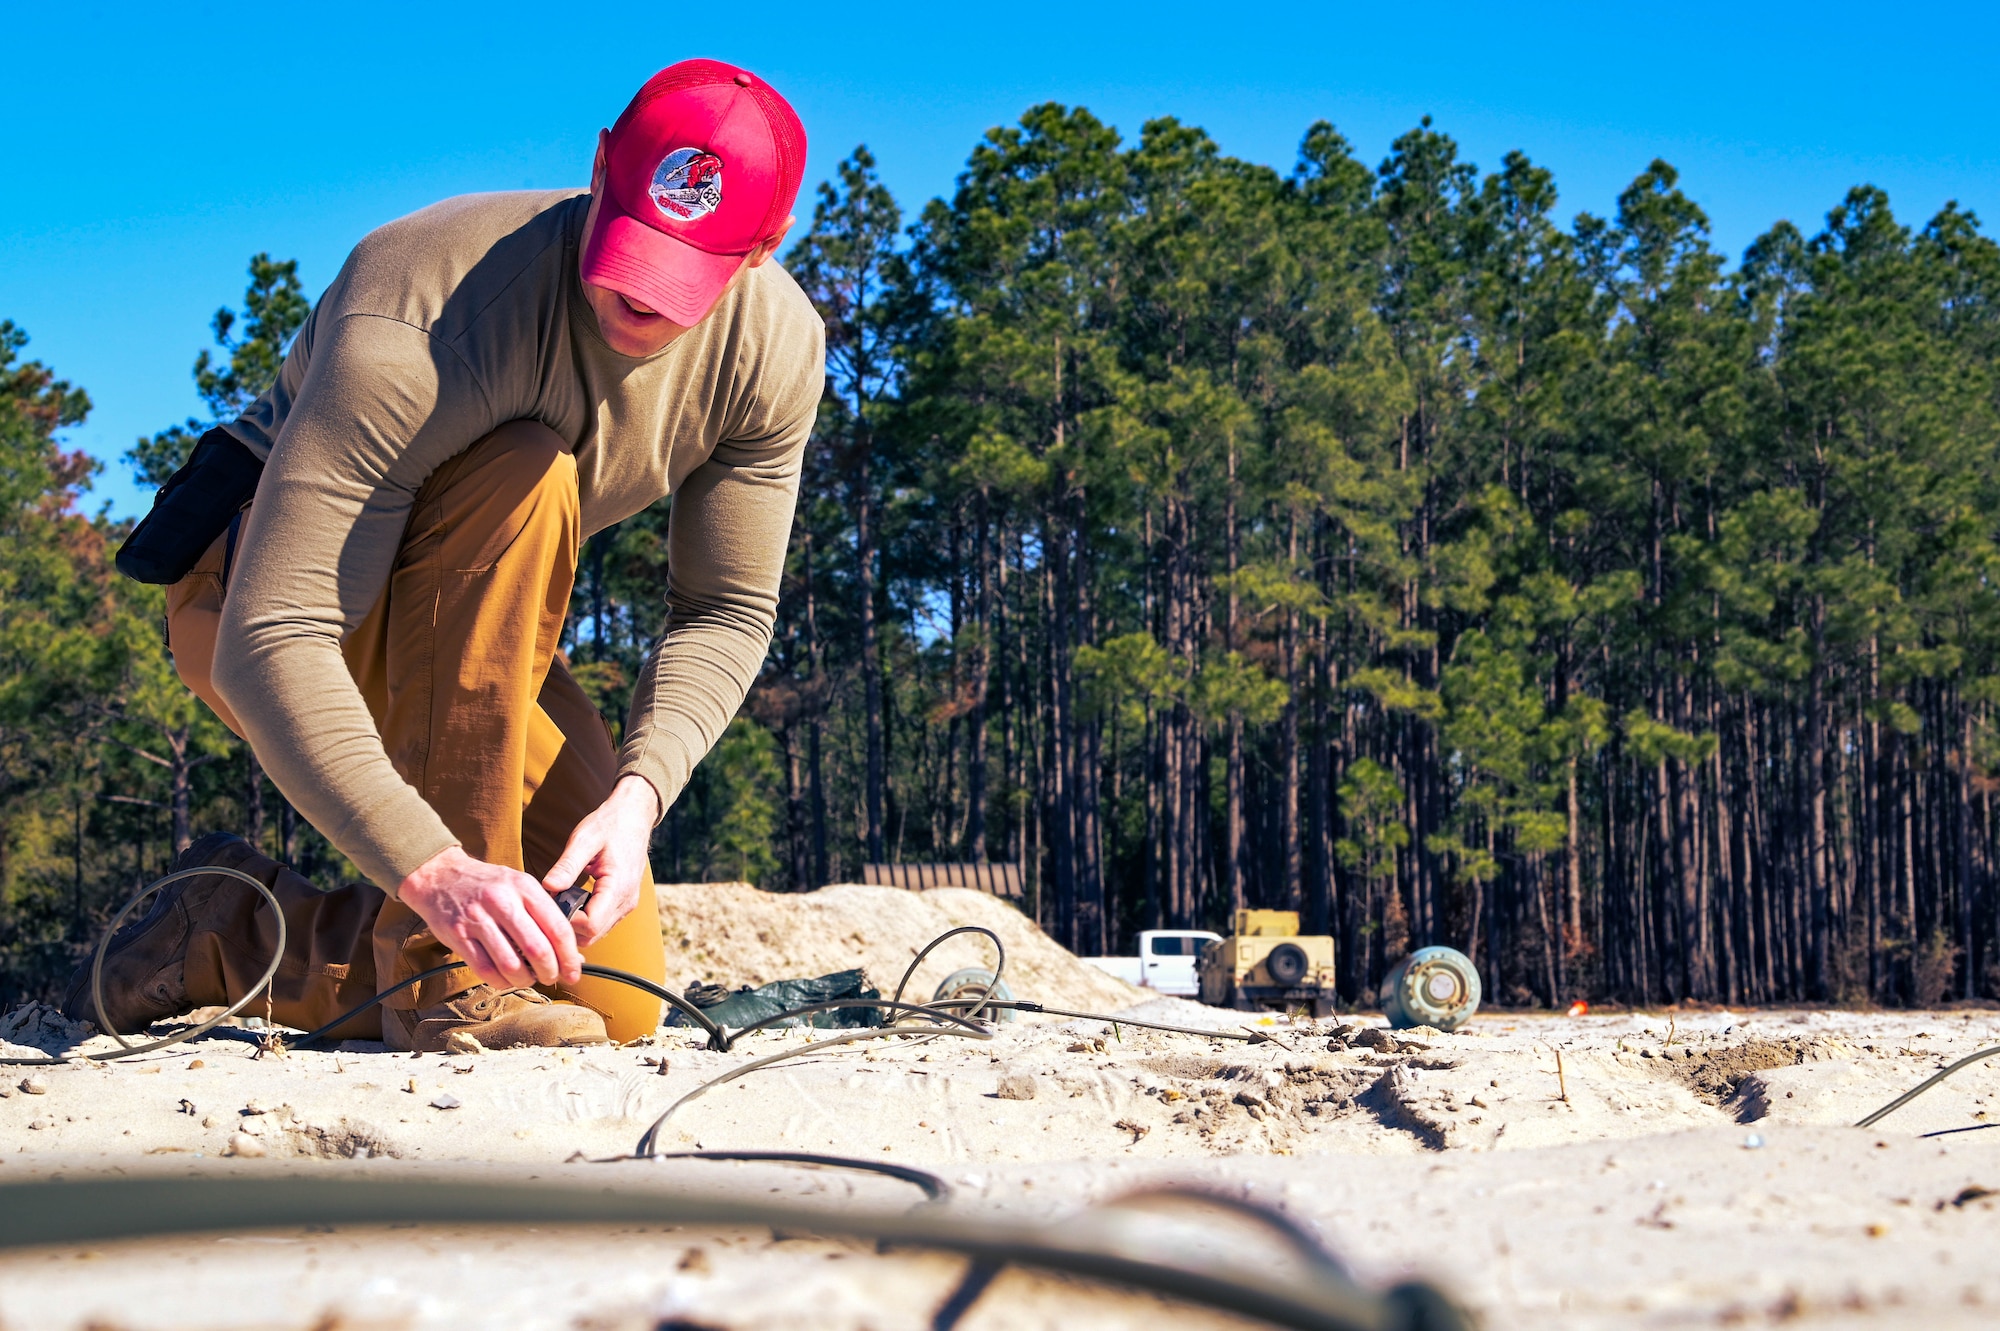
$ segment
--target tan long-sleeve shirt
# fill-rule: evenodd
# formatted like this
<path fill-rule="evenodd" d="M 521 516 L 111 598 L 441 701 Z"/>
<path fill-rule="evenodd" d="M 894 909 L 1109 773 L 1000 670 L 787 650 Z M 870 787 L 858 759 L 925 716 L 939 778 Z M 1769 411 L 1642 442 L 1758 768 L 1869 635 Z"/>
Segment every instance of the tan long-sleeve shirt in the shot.
<path fill-rule="evenodd" d="M 438 466 L 510 419 L 537 419 L 574 446 L 585 537 L 672 495 L 666 629 L 648 657 L 633 699 L 620 770 L 645 777 L 668 807 L 742 702 L 768 648 L 804 449 L 823 389 L 823 324 L 794 280 L 773 262 L 745 272 L 702 322 L 653 357 L 626 357 L 605 345 L 576 273 L 588 194 L 523 192 L 453 198 L 377 229 L 357 246 L 295 340 L 277 383 L 227 430 L 268 463 L 238 547 L 213 679 L 280 791 L 375 883 L 391 893 L 414 868 L 458 839 L 393 766 L 341 653 L 341 640 L 365 618 L 385 588 L 417 490 Z"/>

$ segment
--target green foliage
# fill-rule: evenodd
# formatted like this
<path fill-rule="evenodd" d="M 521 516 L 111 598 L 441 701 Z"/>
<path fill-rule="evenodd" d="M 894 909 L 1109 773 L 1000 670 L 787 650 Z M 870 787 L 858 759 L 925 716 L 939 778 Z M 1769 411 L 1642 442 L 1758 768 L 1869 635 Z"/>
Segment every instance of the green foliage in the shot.
<path fill-rule="evenodd" d="M 1338 790 L 1341 814 L 1355 834 L 1336 841 L 1336 850 L 1342 864 L 1363 881 L 1384 879 L 1394 875 L 1396 853 L 1410 844 L 1409 829 L 1401 818 L 1407 795 L 1390 769 L 1370 759 L 1361 759 L 1350 766 Z"/>
<path fill-rule="evenodd" d="M 713 832 L 708 841 L 702 872 L 704 879 L 762 882 L 768 879 L 778 864 L 777 843 L 780 809 L 770 794 L 780 778 L 776 747 L 769 732 L 748 718 L 740 717 L 732 722 L 706 764 L 707 789 L 703 792 Z"/>
<path fill-rule="evenodd" d="M 197 391 L 211 412 L 211 423 L 227 422 L 241 414 L 277 380 L 290 341 L 307 320 L 311 308 L 297 277 L 297 260 L 273 261 L 265 251 L 251 257 L 242 315 L 225 306 L 217 310 L 211 324 L 217 347 L 229 357 L 225 364 L 206 348 L 198 353 L 193 370 Z M 193 419 L 139 440 L 126 455 L 141 484 L 158 487 L 183 465 L 207 425 Z M 240 317 L 243 324 L 242 336 L 233 335 Z"/>

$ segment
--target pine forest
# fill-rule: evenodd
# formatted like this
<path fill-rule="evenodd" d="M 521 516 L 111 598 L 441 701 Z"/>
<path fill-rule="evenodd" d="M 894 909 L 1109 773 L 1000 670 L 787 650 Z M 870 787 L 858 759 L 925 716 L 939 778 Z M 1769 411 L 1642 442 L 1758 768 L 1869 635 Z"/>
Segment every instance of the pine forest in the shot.
<path fill-rule="evenodd" d="M 1655 160 L 1599 215 L 1564 210 L 1551 174 L 1517 151 L 1485 174 L 1426 119 L 1371 168 L 1330 124 L 1309 127 L 1289 170 L 1229 158 L 1198 128 L 1161 118 L 1130 141 L 1083 109 L 1046 104 L 976 145 L 951 193 L 908 215 L 857 148 L 802 214 L 784 261 L 827 319 L 829 382 L 804 472 L 777 632 L 760 682 L 655 838 L 656 876 L 808 890 L 886 862 L 1017 862 L 1042 926 L 1079 954 L 1122 950 L 1142 927 L 1221 927 L 1237 906 L 1287 907 L 1336 940 L 1344 995 L 1359 1003 L 1412 946 L 1443 942 L 1471 954 L 1501 1004 L 1842 1002 L 1923 1005 L 2000 996 L 2000 251 L 1965 210 L 1901 220 L 1881 191 L 1857 186 L 1815 223 L 1777 221 L 1738 258 L 1715 249 L 1692 182 Z M 293 813 L 241 744 L 177 683 L 160 639 L 161 596 L 109 567 L 125 525 L 89 510 L 92 462 L 56 442 L 90 403 L 0 324 L 0 1004 L 49 992 L 116 907 L 201 831 L 232 826 L 329 884 L 352 868 Z M 665 505 L 594 538 L 582 553 L 566 649 L 614 727 L 666 608 Z M 242 313 L 221 310 L 195 380 L 215 419 L 231 416 L 267 385 L 307 308 L 296 266 L 257 255 Z M 157 486 L 207 422 L 193 420 L 137 444 L 128 461 Z"/>

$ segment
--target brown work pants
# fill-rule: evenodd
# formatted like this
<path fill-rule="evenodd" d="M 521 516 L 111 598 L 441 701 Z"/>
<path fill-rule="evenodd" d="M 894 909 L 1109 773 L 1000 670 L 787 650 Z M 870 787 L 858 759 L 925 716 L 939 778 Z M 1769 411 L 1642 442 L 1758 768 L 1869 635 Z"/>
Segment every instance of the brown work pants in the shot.
<path fill-rule="evenodd" d="M 345 658 L 394 763 L 474 857 L 539 876 L 552 867 L 577 823 L 608 796 L 618 776 L 610 729 L 557 652 L 579 553 L 579 503 L 575 462 L 565 441 L 538 422 L 515 420 L 441 466 L 418 493 L 388 587 L 368 617 L 343 643 Z M 322 893 L 287 870 L 257 874 L 273 882 L 288 921 L 287 957 L 272 985 L 273 1017 L 288 1026 L 313 1029 L 379 990 L 452 958 L 413 910 L 365 883 Z M 169 637 L 178 674 L 240 736 L 241 727 L 211 685 L 225 577 L 227 533 L 168 594 Z M 648 874 L 635 910 L 583 953 L 587 961 L 663 981 L 664 955 L 653 883 Z M 597 1010 L 614 1040 L 627 1041 L 658 1028 L 660 1002 L 638 989 L 588 976 L 579 985 L 546 991 Z M 238 938 L 219 940 L 222 980 L 231 1002 L 246 992 L 269 963 L 270 927 L 246 916 Z M 478 982 L 461 968 L 386 1001 L 401 1014 L 429 1008 Z M 338 1034 L 352 1038 L 374 1038 L 384 1020 L 373 1008 Z"/>

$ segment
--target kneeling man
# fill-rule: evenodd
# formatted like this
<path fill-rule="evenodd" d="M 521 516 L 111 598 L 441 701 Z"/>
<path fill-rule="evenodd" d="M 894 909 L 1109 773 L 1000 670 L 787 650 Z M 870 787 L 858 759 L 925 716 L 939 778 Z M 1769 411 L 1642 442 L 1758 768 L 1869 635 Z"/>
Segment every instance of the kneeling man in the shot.
<path fill-rule="evenodd" d="M 823 389 L 823 324 L 795 282 L 769 259 L 785 237 L 803 173 L 805 134 L 791 106 L 752 73 L 704 59 L 662 70 L 599 139 L 590 192 L 493 193 L 451 199 L 380 228 L 360 242 L 296 338 L 277 383 L 239 419 L 208 433 L 119 555 L 121 569 L 168 584 L 170 646 L 181 678 L 248 742 L 283 794 L 371 880 L 326 893 L 226 833 L 198 840 L 175 867 L 233 867 L 271 886 L 284 906 L 289 942 L 270 994 L 275 1020 L 308 1030 L 409 977 L 453 959 L 468 963 L 398 994 L 336 1034 L 431 1052 L 460 1030 L 493 1047 L 625 1041 L 657 1028 L 659 1003 L 634 988 L 581 976 L 585 960 L 662 979 L 664 959 L 646 852 L 651 832 L 739 706 L 768 648 L 804 449 Z M 253 888 L 217 873 L 169 884 L 111 944 L 104 967 L 105 1015 L 120 1031 L 245 995 L 269 963 L 276 925 Z M 581 540 L 672 495 L 664 627 L 635 688 L 622 750 L 557 653 Z M 64 1011 L 94 1021 L 87 962 L 72 980 Z M 553 897 L 586 878 L 589 905 L 568 919 Z"/>

